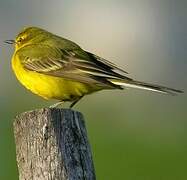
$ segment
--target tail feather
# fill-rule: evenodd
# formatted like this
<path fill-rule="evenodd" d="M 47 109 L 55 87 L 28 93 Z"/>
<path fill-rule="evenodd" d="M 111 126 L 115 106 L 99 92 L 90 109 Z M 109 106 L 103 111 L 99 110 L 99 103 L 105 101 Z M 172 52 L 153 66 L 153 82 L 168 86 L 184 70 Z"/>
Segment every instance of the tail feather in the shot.
<path fill-rule="evenodd" d="M 168 94 L 176 95 L 178 93 L 183 93 L 183 91 L 175 89 L 162 86 L 154 84 L 147 83 L 133 80 L 111 80 L 111 81 L 113 84 L 122 86 L 127 87 L 141 89 L 157 92 Z"/>

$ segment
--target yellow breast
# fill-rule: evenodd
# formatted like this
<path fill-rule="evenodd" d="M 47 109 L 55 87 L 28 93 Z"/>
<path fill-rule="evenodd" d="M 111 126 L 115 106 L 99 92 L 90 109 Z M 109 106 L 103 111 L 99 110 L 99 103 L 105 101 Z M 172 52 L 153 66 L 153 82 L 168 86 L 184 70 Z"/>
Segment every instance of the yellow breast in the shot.
<path fill-rule="evenodd" d="M 92 87 L 82 83 L 73 81 L 59 77 L 55 77 L 32 71 L 31 71 L 24 69 L 18 57 L 17 56 L 13 56 L 12 63 L 12 67 L 18 80 L 28 89 L 34 93 L 46 99 L 55 99 L 67 101 L 65 100 L 71 100 L 69 101 L 76 99 L 76 98 L 92 92 L 97 90 L 96 89 Z"/>

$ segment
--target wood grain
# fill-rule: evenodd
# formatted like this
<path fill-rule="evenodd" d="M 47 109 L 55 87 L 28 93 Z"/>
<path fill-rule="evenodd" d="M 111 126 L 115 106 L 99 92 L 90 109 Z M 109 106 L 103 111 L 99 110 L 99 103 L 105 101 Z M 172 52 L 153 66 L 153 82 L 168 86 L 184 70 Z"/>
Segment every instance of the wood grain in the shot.
<path fill-rule="evenodd" d="M 14 131 L 16 147 L 17 162 L 19 173 L 19 180 L 96 180 L 90 145 L 89 144 L 87 134 L 83 117 L 81 113 L 68 109 L 45 108 L 43 109 L 30 111 L 21 114 L 16 117 L 14 123 Z"/>

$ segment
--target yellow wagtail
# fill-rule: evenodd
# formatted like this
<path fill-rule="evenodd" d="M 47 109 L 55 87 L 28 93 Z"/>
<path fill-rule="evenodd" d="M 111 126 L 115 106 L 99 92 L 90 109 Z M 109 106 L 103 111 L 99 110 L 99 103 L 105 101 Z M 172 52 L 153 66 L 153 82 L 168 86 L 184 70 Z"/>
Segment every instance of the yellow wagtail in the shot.
<path fill-rule="evenodd" d="M 122 89 L 125 87 L 129 87 L 171 94 L 181 93 L 182 91 L 162 86 L 142 82 L 134 80 L 126 76 L 126 72 L 112 63 L 96 55 L 86 51 L 73 42 L 64 38 L 60 37 L 45 30 L 35 27 L 26 28 L 18 34 L 15 40 L 6 40 L 7 43 L 15 45 L 15 51 L 12 58 L 12 67 L 18 80 L 28 89 L 34 93 L 46 99 L 55 99 L 60 101 L 60 103 L 64 101 L 72 101 L 70 107 L 72 107 L 85 95 L 104 89 Z"/>

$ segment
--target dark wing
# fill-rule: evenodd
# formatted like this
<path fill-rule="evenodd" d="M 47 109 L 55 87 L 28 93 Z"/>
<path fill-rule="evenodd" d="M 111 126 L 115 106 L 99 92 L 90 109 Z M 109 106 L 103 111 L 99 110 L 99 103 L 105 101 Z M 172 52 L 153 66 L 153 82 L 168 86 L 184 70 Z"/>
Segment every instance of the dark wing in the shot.
<path fill-rule="evenodd" d="M 73 50 L 74 51 L 61 49 L 52 48 L 48 46 L 44 45 L 31 45 L 24 48 L 19 55 L 19 60 L 20 58 L 24 68 L 28 70 L 53 76 L 68 78 L 74 80 L 85 83 L 93 83 L 108 86 L 120 88 L 120 86 L 112 84 L 108 79 L 125 79 L 129 80 L 131 79 L 114 71 L 116 70 L 121 72 L 125 72 L 116 66 L 108 61 L 90 53 L 86 52 L 81 49 Z M 32 50 L 34 47 L 34 51 Z"/>
<path fill-rule="evenodd" d="M 129 73 L 120 68 L 115 64 L 107 60 L 96 55 L 86 51 L 86 52 L 90 57 L 91 59 L 95 61 L 95 63 L 105 68 L 116 71 L 119 71 L 119 73 L 124 73 L 128 74 Z"/>

